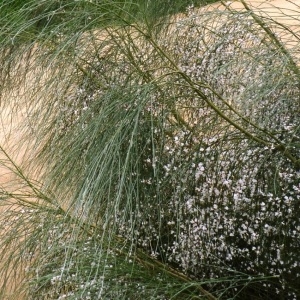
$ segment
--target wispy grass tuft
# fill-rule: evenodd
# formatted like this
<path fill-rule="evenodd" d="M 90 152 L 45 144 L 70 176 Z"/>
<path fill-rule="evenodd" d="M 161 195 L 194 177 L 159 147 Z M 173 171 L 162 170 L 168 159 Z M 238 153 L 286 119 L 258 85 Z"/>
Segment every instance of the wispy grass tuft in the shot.
<path fill-rule="evenodd" d="M 17 125 L 20 140 L 11 141 L 23 147 L 24 161 L 15 162 L 14 157 L 18 149 L 11 152 L 1 145 L 1 171 L 9 172 L 15 181 L 1 182 L 1 260 L 0 271 L 2 296 L 11 289 L 16 300 L 22 295 L 28 299 L 283 299 L 298 299 L 300 291 L 299 238 L 300 161 L 299 142 L 299 91 L 298 43 L 287 45 L 283 37 L 290 35 L 298 42 L 298 32 L 251 9 L 245 2 L 242 14 L 230 7 L 214 10 L 194 7 L 188 2 L 175 1 L 173 5 L 162 5 L 157 1 L 32 1 L 6 1 L 0 5 L 1 75 L 1 107 L 11 106 L 13 112 L 24 111 Z"/>

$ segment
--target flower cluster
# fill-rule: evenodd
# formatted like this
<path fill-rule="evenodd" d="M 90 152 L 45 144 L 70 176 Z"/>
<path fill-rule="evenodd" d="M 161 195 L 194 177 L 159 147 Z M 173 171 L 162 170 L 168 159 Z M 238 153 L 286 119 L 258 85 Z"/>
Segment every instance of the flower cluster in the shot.
<path fill-rule="evenodd" d="M 166 34 L 147 36 L 126 27 L 111 33 L 104 43 L 112 45 L 110 54 L 99 59 L 99 50 L 89 57 L 89 77 L 83 77 L 67 109 L 61 111 L 64 128 L 78 128 L 93 134 L 78 147 L 87 177 L 85 183 L 95 194 L 90 207 L 82 207 L 85 212 L 85 219 L 116 229 L 116 234 L 160 261 L 196 280 L 216 279 L 206 286 L 219 296 L 227 299 L 238 295 L 242 298 L 277 299 L 295 299 L 299 298 L 300 275 L 299 251 L 300 239 L 299 202 L 300 198 L 299 145 L 299 99 L 299 79 L 286 56 L 272 41 L 265 31 L 245 14 L 212 12 L 196 13 L 191 8 L 186 17 L 170 26 Z M 82 260 L 93 265 L 89 274 L 74 275 L 72 291 L 77 290 L 84 294 L 83 299 L 116 299 L 122 289 L 112 294 L 107 289 L 112 285 L 99 285 L 100 259 L 93 260 L 94 249 L 87 252 L 81 247 Z M 52 270 L 51 288 L 59 286 L 54 297 L 62 294 L 61 284 L 64 272 L 60 268 Z M 105 153 L 114 149 L 117 159 L 109 165 L 112 174 L 109 181 L 106 177 Z M 241 273 L 253 278 L 267 278 L 268 281 L 255 281 L 241 286 L 235 282 Z M 126 277 L 109 279 L 121 286 L 133 283 Z M 107 131 L 119 142 L 118 147 L 112 148 Z M 101 153 L 101 159 L 92 166 L 95 148 Z M 63 284 L 65 289 L 73 273 L 69 270 Z M 95 187 L 97 182 L 101 182 L 99 189 L 107 187 L 107 193 L 101 193 Z M 83 206 L 81 190 L 77 191 L 79 205 Z M 91 120 L 98 120 L 101 124 L 90 126 Z M 143 287 L 137 284 L 136 289 L 142 295 Z M 119 117 L 115 117 L 115 108 L 120 110 Z M 113 216 L 101 216 L 108 210 Z M 102 248 L 95 239 L 93 246 Z M 100 276 L 112 276 L 104 272 Z M 227 281 L 220 278 L 234 278 Z M 110 269 L 110 263 L 104 269 Z"/>

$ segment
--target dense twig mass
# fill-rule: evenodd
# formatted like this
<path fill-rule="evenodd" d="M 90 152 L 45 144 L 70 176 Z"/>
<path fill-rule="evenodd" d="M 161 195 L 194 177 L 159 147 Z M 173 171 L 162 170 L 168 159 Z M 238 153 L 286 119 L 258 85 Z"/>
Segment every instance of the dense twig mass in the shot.
<path fill-rule="evenodd" d="M 24 138 L 29 137 L 29 145 L 38 155 L 26 161 L 29 177 L 1 145 L 1 165 L 16 175 L 15 189 L 2 183 L 1 191 L 2 203 L 8 208 L 1 216 L 1 276 L 5 279 L 1 289 L 5 291 L 10 270 L 17 265 L 25 271 L 15 295 L 24 295 L 31 299 L 300 299 L 300 273 L 299 248 L 300 155 L 299 98 L 299 36 L 296 27 L 288 26 L 241 1 L 244 8 L 241 12 L 227 3 L 219 9 L 189 7 L 181 15 L 153 15 L 143 4 L 131 6 L 129 2 L 71 1 L 65 4 L 22 6 L 13 14 L 15 20 L 0 19 L 5 26 L 1 34 L 3 59 L 1 94 L 17 107 L 26 107 L 26 116 L 20 125 Z M 286 36 L 292 37 L 289 45 L 285 40 Z M 299 15 L 299 9 L 295 4 L 294 13 Z M 23 15 L 25 24 L 19 21 Z"/>

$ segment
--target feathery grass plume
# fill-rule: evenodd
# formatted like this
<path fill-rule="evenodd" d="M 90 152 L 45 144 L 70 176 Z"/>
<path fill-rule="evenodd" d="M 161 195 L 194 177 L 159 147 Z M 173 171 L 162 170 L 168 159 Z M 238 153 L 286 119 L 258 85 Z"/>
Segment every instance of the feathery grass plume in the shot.
<path fill-rule="evenodd" d="M 24 4 L 20 1 L 5 1 L 0 5 L 1 75 L 1 107 L 10 105 L 13 112 L 25 111 L 16 126 L 19 135 L 16 144 L 25 146 L 24 160 L 16 162 L 17 148 L 1 146 L 1 169 L 11 173 L 15 181 L 1 182 L 1 264 L 0 273 L 3 295 L 13 289 L 12 297 L 30 299 L 285 299 L 300 299 L 299 233 L 300 167 L 299 132 L 299 36 L 296 27 L 290 27 L 242 1 L 242 12 L 225 3 L 222 9 L 195 8 L 187 1 L 161 5 L 159 1 L 32 1 Z M 293 13 L 299 15 L 299 8 L 295 5 Z M 287 35 L 293 42 L 286 44 Z"/>

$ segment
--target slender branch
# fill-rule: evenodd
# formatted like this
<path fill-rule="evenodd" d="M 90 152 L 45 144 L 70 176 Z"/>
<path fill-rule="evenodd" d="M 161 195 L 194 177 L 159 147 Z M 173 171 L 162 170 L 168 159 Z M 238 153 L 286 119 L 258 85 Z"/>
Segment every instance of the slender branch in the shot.
<path fill-rule="evenodd" d="M 197 86 L 200 83 L 194 83 L 192 79 L 185 73 L 180 70 L 178 66 L 173 60 L 157 43 L 149 34 L 143 33 L 143 30 L 136 25 L 132 25 L 135 29 L 146 37 L 153 46 L 160 53 L 170 62 L 173 67 L 178 73 L 188 84 L 196 93 L 199 97 L 205 101 L 209 107 L 213 109 L 217 114 L 231 125 L 247 136 L 250 139 L 271 149 L 272 148 L 276 150 L 281 152 L 286 157 L 298 168 L 300 160 L 294 157 L 287 148 L 287 147 L 282 144 L 274 145 L 268 141 L 265 140 L 254 135 L 250 132 L 241 126 L 223 112 L 221 108 L 219 107 L 204 94 Z M 297 72 L 299 73 L 299 79 L 300 77 L 300 73 L 296 65 Z M 275 136 L 275 142 L 278 142 L 278 140 Z M 277 40 L 275 35 L 269 30 L 273 34 L 275 39 Z M 283 49 L 285 52 L 286 50 L 284 47 Z M 268 134 L 270 137 L 271 135 L 269 132 Z M 268 131 L 264 131 L 265 134 Z"/>
<path fill-rule="evenodd" d="M 269 37 L 271 41 L 281 52 L 288 60 L 291 68 L 298 78 L 299 80 L 300 78 L 300 71 L 297 65 L 289 52 L 276 36 L 269 27 L 263 20 L 261 20 L 263 19 L 253 12 L 248 5 L 244 0 L 240 0 L 246 10 L 257 24 L 264 30 Z"/>

